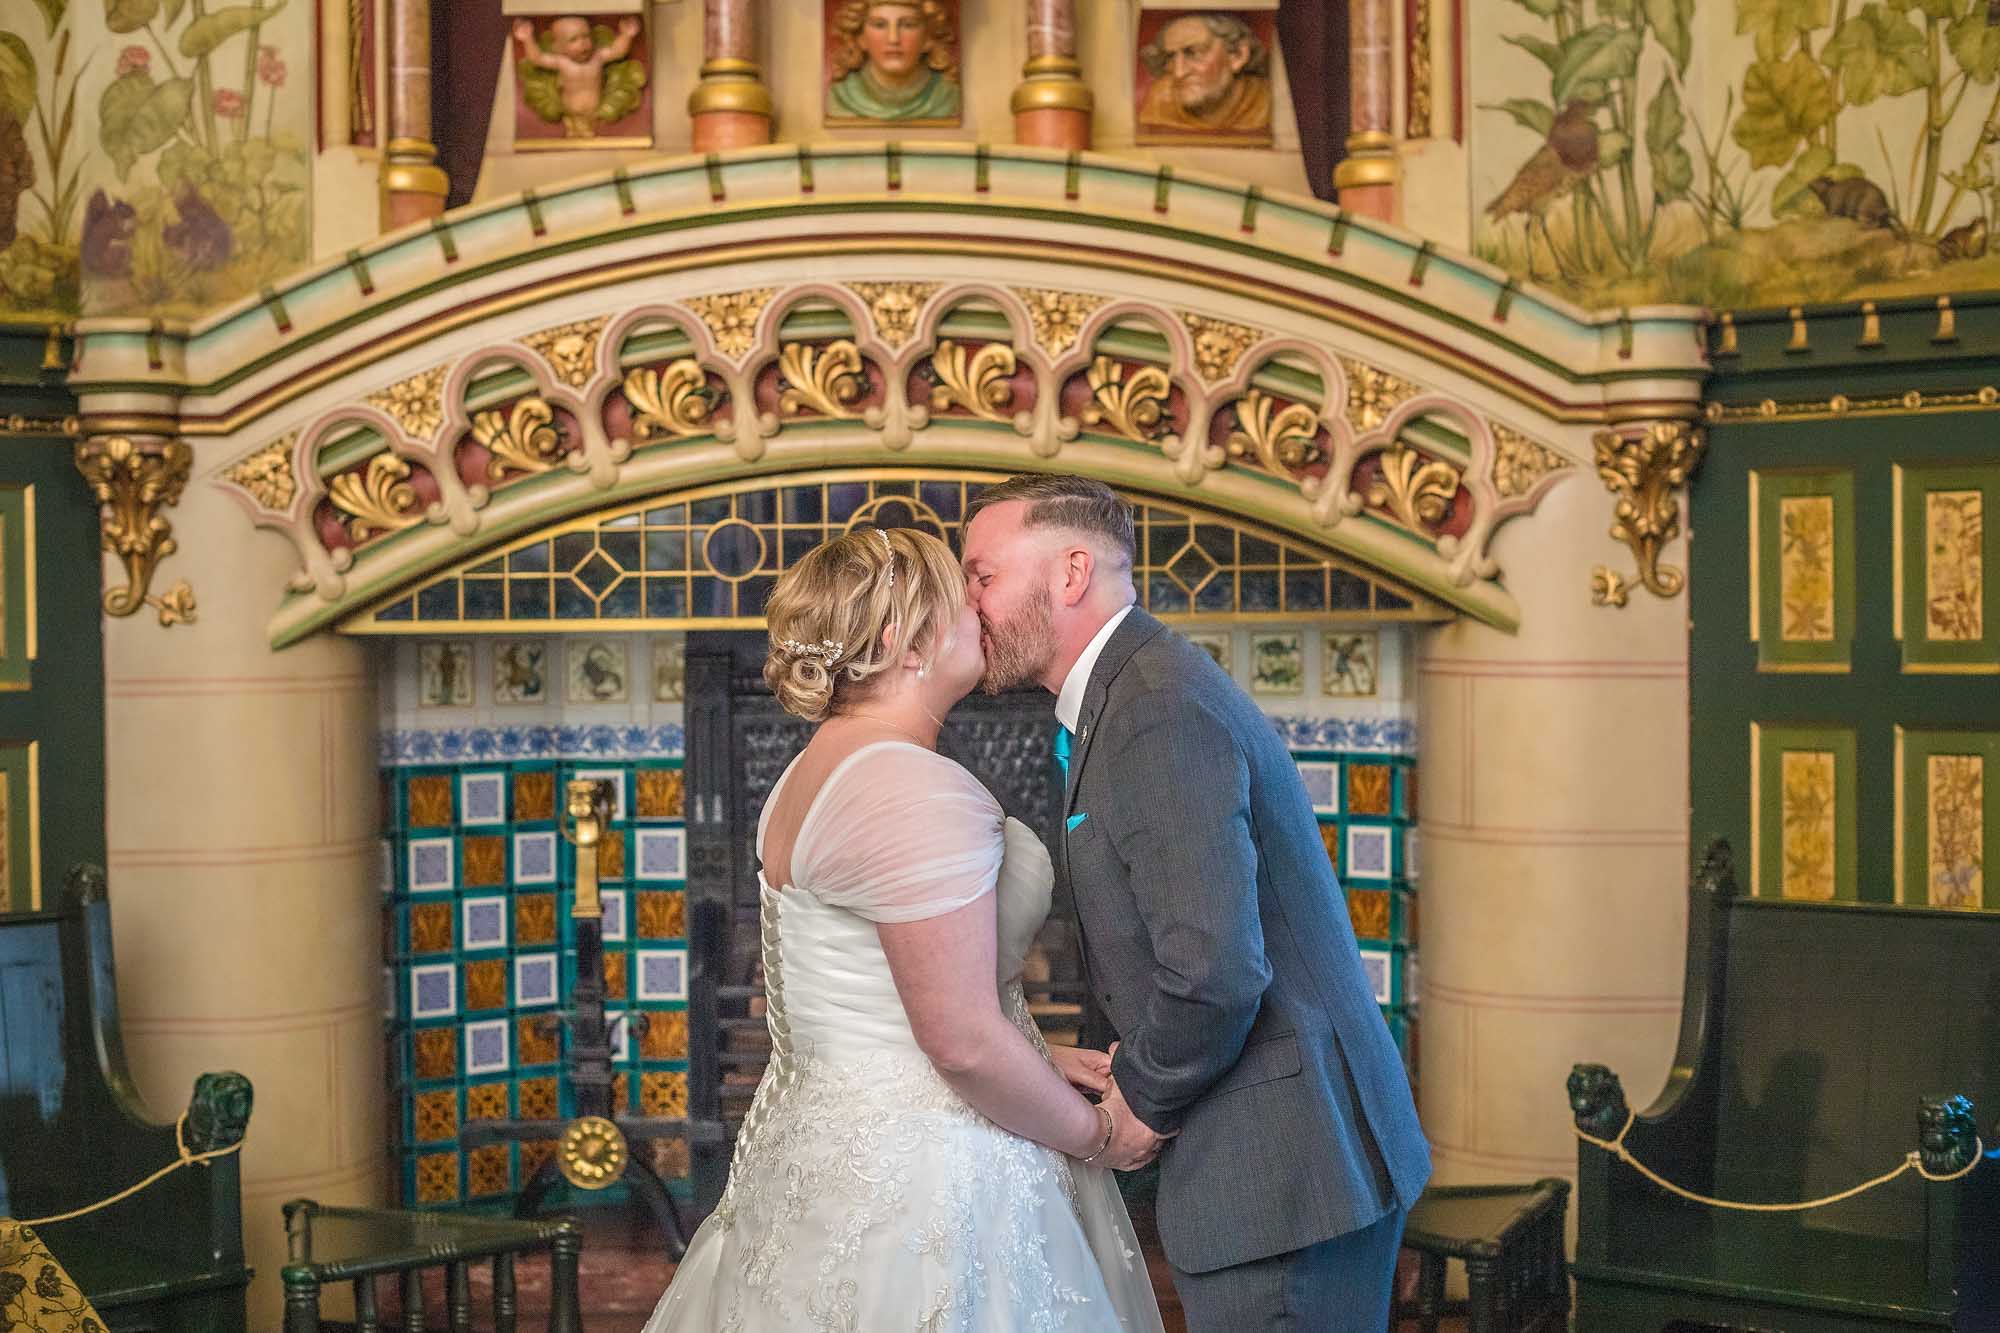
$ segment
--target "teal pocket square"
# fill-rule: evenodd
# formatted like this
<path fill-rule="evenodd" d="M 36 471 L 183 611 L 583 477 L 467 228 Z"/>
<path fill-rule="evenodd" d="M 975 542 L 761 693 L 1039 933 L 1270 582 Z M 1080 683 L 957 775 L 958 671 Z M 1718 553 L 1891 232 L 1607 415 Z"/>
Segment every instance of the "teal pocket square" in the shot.
<path fill-rule="evenodd" d="M 1069 816 L 1067 820 L 1066 831 L 1073 831 L 1087 819 L 1087 813 L 1079 812 Z"/>

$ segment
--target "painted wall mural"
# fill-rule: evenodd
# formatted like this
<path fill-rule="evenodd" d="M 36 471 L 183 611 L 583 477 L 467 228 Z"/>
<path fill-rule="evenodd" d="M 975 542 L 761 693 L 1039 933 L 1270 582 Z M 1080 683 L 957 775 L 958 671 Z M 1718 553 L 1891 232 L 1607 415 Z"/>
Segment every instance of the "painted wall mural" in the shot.
<path fill-rule="evenodd" d="M 567 15 L 538 22 L 525 18 L 515 20 L 512 30 L 517 57 L 516 147 L 556 148 L 649 146 L 651 142 L 651 104 L 644 31 L 640 16 L 628 14 L 594 17 Z"/>
<path fill-rule="evenodd" d="M 85 63 L 65 21 L 68 0 L 34 0 L 33 5 L 9 4 L 0 23 L 0 320 L 64 319 L 78 313 L 79 202 L 81 145 L 75 132 L 80 73 Z"/>
<path fill-rule="evenodd" d="M 86 148 L 84 210 L 81 231 L 82 306 L 86 314 L 192 314 L 252 293 L 308 260 L 313 6 L 284 3 L 212 6 L 205 0 L 84 0 L 70 13 L 80 47 L 98 53 L 85 72 L 78 116 L 79 136 Z"/>
<path fill-rule="evenodd" d="M 2000 12 L 1983 0 L 1513 0 L 1470 7 L 1474 47 L 1486 57 L 1472 64 L 1476 252 L 1592 307 L 1666 301 L 1730 308 L 2000 286 L 2000 260 L 1987 250 L 2000 200 Z"/>

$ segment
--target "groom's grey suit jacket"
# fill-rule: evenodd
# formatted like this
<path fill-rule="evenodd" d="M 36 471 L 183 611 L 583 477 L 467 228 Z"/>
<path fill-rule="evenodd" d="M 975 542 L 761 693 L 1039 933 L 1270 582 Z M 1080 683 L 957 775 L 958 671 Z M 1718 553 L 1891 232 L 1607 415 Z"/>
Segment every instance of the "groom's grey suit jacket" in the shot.
<path fill-rule="evenodd" d="M 1167 1258 L 1184 1272 L 1207 1272 L 1301 1248 L 1361 1228 L 1416 1202 L 1431 1165 L 1403 1065 L 1363 973 L 1343 898 L 1291 754 L 1267 718 L 1212 658 L 1136 607 L 1109 638 L 1092 670 L 1071 749 L 1062 860 L 1077 905 L 1090 984 L 1121 1040 L 1112 1073 L 1136 1115 L 1159 1132 L 1180 1131 L 1161 1155 L 1157 1218 Z"/>

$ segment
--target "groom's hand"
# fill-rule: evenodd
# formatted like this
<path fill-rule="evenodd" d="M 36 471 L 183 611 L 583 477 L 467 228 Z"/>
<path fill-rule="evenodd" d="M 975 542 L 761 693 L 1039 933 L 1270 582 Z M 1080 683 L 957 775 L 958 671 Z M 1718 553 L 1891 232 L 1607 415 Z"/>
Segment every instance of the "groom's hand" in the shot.
<path fill-rule="evenodd" d="M 1128 1171 L 1137 1170 L 1153 1161 L 1171 1137 L 1159 1135 L 1137 1118 L 1114 1081 L 1108 1080 L 1109 1085 L 1101 1103 L 1110 1112 L 1112 1119 L 1112 1134 L 1110 1142 L 1097 1163 L 1115 1170 Z M 1114 1042 L 1110 1052 L 1114 1055 L 1118 1045 Z"/>
<path fill-rule="evenodd" d="M 1100 1096 L 1108 1091 L 1112 1085 L 1110 1073 L 1111 1058 L 1108 1053 L 1087 1048 L 1053 1045 L 1048 1048 L 1051 1061 L 1069 1084 L 1080 1092 Z"/>

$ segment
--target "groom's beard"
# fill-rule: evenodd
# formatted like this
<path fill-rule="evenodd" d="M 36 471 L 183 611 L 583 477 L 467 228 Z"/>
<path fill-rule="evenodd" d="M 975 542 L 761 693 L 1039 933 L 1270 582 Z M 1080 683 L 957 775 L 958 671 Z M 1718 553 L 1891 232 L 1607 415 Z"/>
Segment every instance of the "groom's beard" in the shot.
<path fill-rule="evenodd" d="M 1039 589 L 1007 623 L 986 621 L 987 652 L 985 673 L 980 684 L 986 694 L 995 695 L 1036 678 L 1053 657 L 1057 646 L 1052 616 L 1052 598 L 1045 587 Z"/>

